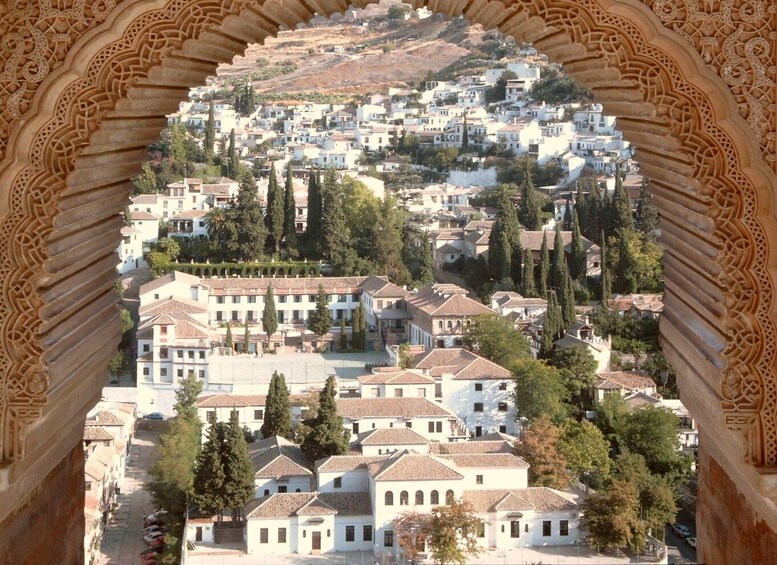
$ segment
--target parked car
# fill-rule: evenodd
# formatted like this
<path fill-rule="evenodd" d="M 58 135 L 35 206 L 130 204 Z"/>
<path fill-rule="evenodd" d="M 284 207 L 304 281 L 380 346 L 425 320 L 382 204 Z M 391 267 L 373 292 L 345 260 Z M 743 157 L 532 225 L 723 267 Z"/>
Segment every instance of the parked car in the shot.
<path fill-rule="evenodd" d="M 159 524 L 155 524 L 144 528 L 144 534 L 149 534 L 155 532 L 159 532 L 166 533 L 169 529 Z"/>
<path fill-rule="evenodd" d="M 155 553 L 148 557 L 141 557 L 141 564 L 144 565 L 157 565 L 158 561 L 156 557 Z"/>
<path fill-rule="evenodd" d="M 164 541 L 164 532 L 158 531 L 154 531 L 156 532 L 151 532 L 145 535 L 144 534 L 143 540 L 147 543 L 155 539 L 160 538 Z"/>
<path fill-rule="evenodd" d="M 155 555 L 162 552 L 162 548 L 155 548 L 149 547 L 140 553 L 140 557 L 143 558 L 153 555 Z"/>
<path fill-rule="evenodd" d="M 165 419 L 164 415 L 160 412 L 154 412 L 144 415 L 144 419 L 151 420 L 163 420 Z"/>
<path fill-rule="evenodd" d="M 164 552 L 165 544 L 164 537 L 155 538 L 148 542 L 146 542 L 149 548 L 155 549 L 159 553 Z"/>
<path fill-rule="evenodd" d="M 680 524 L 673 524 L 672 527 L 673 532 L 682 538 L 686 538 L 690 536 L 691 532 L 687 526 Z"/>
<path fill-rule="evenodd" d="M 697 545 L 695 537 L 688 537 L 687 536 L 686 541 L 692 548 L 696 548 Z"/>

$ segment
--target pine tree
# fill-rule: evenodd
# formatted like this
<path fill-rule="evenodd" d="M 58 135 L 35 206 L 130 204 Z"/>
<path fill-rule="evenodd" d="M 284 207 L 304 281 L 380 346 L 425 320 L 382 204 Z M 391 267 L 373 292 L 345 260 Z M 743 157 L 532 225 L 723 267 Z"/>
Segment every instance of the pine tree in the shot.
<path fill-rule="evenodd" d="M 334 455 L 342 455 L 348 452 L 349 446 L 350 431 L 343 428 L 343 418 L 337 414 L 337 410 L 335 380 L 335 376 L 329 376 L 324 387 L 319 396 L 319 407 L 316 417 L 309 422 L 311 430 L 302 441 L 301 448 L 311 461 L 316 461 L 320 459 Z"/>
<path fill-rule="evenodd" d="M 346 220 L 346 212 L 344 208 L 344 195 L 342 187 L 338 181 L 334 169 L 328 169 L 325 175 L 325 186 L 323 194 L 322 233 L 321 239 L 324 253 L 329 259 L 343 257 L 350 246 L 349 232 Z"/>
<path fill-rule="evenodd" d="M 571 260 L 569 266 L 570 277 L 575 280 L 584 281 L 586 276 L 586 255 L 583 247 L 582 238 L 577 211 L 576 209 L 572 215 L 572 230 L 571 253 Z"/>
<path fill-rule="evenodd" d="M 278 328 L 278 320 L 272 285 L 269 285 L 265 294 L 262 318 L 262 324 L 264 332 L 267 334 L 268 343 L 268 347 L 272 336 Z"/>
<path fill-rule="evenodd" d="M 221 516 L 223 508 L 227 507 L 224 497 L 224 485 L 225 475 L 221 457 L 223 438 L 223 428 L 213 419 L 210 423 L 206 440 L 196 459 L 194 471 L 193 493 L 192 502 L 198 506 L 201 510 Z"/>
<path fill-rule="evenodd" d="M 240 177 L 239 189 L 236 202 L 233 209 L 235 222 L 236 238 L 236 252 L 239 258 L 245 261 L 256 261 L 262 256 L 266 235 L 261 206 L 258 200 L 258 188 L 253 175 L 246 170 Z"/>
<path fill-rule="evenodd" d="M 294 197 L 293 184 L 293 179 L 291 162 L 288 162 L 284 195 L 284 220 L 283 235 L 288 249 L 292 250 L 297 248 L 296 219 L 296 205 Z"/>
<path fill-rule="evenodd" d="M 239 423 L 238 411 L 232 410 L 230 420 L 225 432 L 223 446 L 222 459 L 224 471 L 224 499 L 225 507 L 231 508 L 233 521 L 240 520 L 242 507 L 253 498 L 255 493 L 254 478 L 254 472 L 243 430 Z"/>
<path fill-rule="evenodd" d="M 346 351 L 348 347 L 348 341 L 346 331 L 346 326 L 345 317 L 343 316 L 340 321 L 339 347 L 340 351 Z"/>
<path fill-rule="evenodd" d="M 233 348 L 233 338 L 230 324 L 231 323 L 227 322 L 226 326 L 225 347 L 228 347 L 231 351 Z"/>
<path fill-rule="evenodd" d="M 208 114 L 208 118 L 204 135 L 204 149 L 207 157 L 212 159 L 215 148 L 215 123 L 214 104 L 213 100 L 210 100 Z"/>
<path fill-rule="evenodd" d="M 623 177 L 620 165 L 616 166 L 615 183 L 615 187 L 610 208 L 610 216 L 612 219 L 612 229 L 611 234 L 620 233 L 621 229 L 633 229 L 633 216 L 631 202 L 628 190 L 623 185 Z"/>
<path fill-rule="evenodd" d="M 266 404 L 263 423 L 260 429 L 263 438 L 269 438 L 275 436 L 280 436 L 290 440 L 294 437 L 293 431 L 290 398 L 284 375 L 275 371 L 272 375 L 266 400 Z"/>
<path fill-rule="evenodd" d="M 564 284 L 564 277 L 567 272 L 567 267 L 563 239 L 560 228 L 557 224 L 555 232 L 554 242 L 553 261 L 551 266 L 550 279 L 550 286 L 561 294 Z"/>
<path fill-rule="evenodd" d="M 248 354 L 250 350 L 250 332 L 247 318 L 245 322 L 244 332 L 244 336 L 242 352 Z"/>
<path fill-rule="evenodd" d="M 227 177 L 231 179 L 236 179 L 238 174 L 238 158 L 236 149 L 235 130 L 232 128 L 229 138 L 229 146 L 227 160 Z"/>
<path fill-rule="evenodd" d="M 528 160 L 524 160 L 521 165 L 523 173 L 523 181 L 521 185 L 521 201 L 519 211 L 520 220 L 528 231 L 536 231 L 541 229 L 542 225 L 542 217 L 540 200 L 535 190 L 533 182 L 532 173 Z"/>
<path fill-rule="evenodd" d="M 314 175 L 312 170 L 309 175 L 308 186 L 308 204 L 306 232 L 306 241 L 308 249 L 308 253 L 315 258 L 320 257 L 320 249 L 322 210 L 322 188 L 319 170 Z"/>
<path fill-rule="evenodd" d="M 534 263 L 531 252 L 529 249 L 524 248 L 522 280 L 521 281 L 521 295 L 528 298 L 537 296 L 534 281 Z"/>
<path fill-rule="evenodd" d="M 538 286 L 541 296 L 546 296 L 548 293 L 548 281 L 550 273 L 550 258 L 547 240 L 547 232 L 543 232 L 543 241 L 541 246 L 537 288 Z"/>
<path fill-rule="evenodd" d="M 328 297 L 322 285 L 320 284 L 318 290 L 316 304 L 314 311 L 309 314 L 307 328 L 320 338 L 331 330 L 332 323 L 332 319 L 328 303 Z"/>
<path fill-rule="evenodd" d="M 279 253 L 280 243 L 283 235 L 284 219 L 283 197 L 277 179 L 274 163 L 271 166 L 268 184 L 267 203 L 265 222 L 267 228 L 269 244 L 274 247 L 275 253 Z"/>
<path fill-rule="evenodd" d="M 643 178 L 643 180 L 640 192 L 640 197 L 636 213 L 636 228 L 645 235 L 645 237 L 651 240 L 655 238 L 655 231 L 658 226 L 659 218 L 658 211 L 653 203 L 651 194 L 648 188 L 647 178 Z"/>

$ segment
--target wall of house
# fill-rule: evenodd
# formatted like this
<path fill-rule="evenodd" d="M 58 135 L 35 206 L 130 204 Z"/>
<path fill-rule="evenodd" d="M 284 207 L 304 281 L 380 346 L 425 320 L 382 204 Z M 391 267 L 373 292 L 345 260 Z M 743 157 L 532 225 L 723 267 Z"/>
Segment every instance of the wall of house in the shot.
<path fill-rule="evenodd" d="M 463 490 L 488 490 L 496 488 L 528 488 L 528 469 L 515 468 L 511 467 L 491 467 L 483 468 L 458 466 L 458 471 L 465 476 Z M 478 484 L 477 477 L 482 475 L 482 482 Z"/>
<path fill-rule="evenodd" d="M 420 443 L 418 444 L 388 445 L 380 444 L 382 445 L 362 445 L 361 448 L 362 454 L 366 456 L 375 456 L 390 453 L 401 450 L 407 449 L 421 453 L 428 453 L 428 443 Z"/>
<path fill-rule="evenodd" d="M 186 537 L 187 541 L 194 543 L 214 543 L 214 528 L 212 524 L 198 523 L 193 523 L 189 522 L 187 525 L 187 530 Z M 198 541 L 197 538 L 197 529 L 201 527 L 202 539 Z"/>
<path fill-rule="evenodd" d="M 344 472 L 318 472 L 317 477 L 318 481 L 317 488 L 318 492 L 366 492 L 369 487 L 369 474 L 365 468 Z M 341 477 L 341 488 L 334 488 L 334 478 Z"/>
<path fill-rule="evenodd" d="M 431 441 L 447 442 L 451 435 L 451 428 L 448 417 L 434 416 L 415 416 L 410 422 L 411 426 L 406 425 L 407 421 L 403 418 L 391 417 L 363 417 L 356 421 L 359 425 L 359 433 L 375 429 L 408 427 L 420 435 Z M 343 423 L 345 428 L 353 431 L 353 425 L 354 421 L 348 418 L 343 418 Z M 430 433 L 429 428 L 430 423 L 434 424 L 434 431 Z M 441 424 L 441 431 L 437 432 L 437 423 Z"/>
<path fill-rule="evenodd" d="M 364 531 L 363 526 L 368 525 L 373 526 L 373 520 L 372 516 L 335 516 L 334 539 L 335 550 L 340 552 L 359 551 L 369 551 L 373 549 L 374 543 L 374 530 L 369 540 L 364 541 Z M 346 541 L 346 530 L 347 526 L 354 526 L 354 541 L 350 542 Z"/>
<path fill-rule="evenodd" d="M 297 518 L 263 519 L 247 519 L 246 524 L 246 553 L 251 554 L 270 554 L 297 553 L 301 542 L 306 541 L 301 539 L 298 529 Z M 286 528 L 286 543 L 278 543 L 278 532 L 279 528 Z M 268 543 L 261 543 L 260 531 L 263 527 L 268 529 Z"/>
<path fill-rule="evenodd" d="M 510 398 L 514 390 L 514 384 L 510 379 L 474 380 L 455 380 L 449 376 L 444 375 L 442 379 L 442 404 L 454 412 L 462 421 L 474 436 L 477 425 L 481 427 L 482 434 L 500 431 L 500 426 L 504 426 L 504 433 L 516 435 L 518 431 L 515 404 Z M 483 403 L 483 408 L 482 412 L 474 412 L 474 403 Z M 499 411 L 499 402 L 506 404 L 507 411 Z M 476 391 L 476 384 L 482 385 L 482 391 Z M 500 385 L 506 386 L 505 390 L 500 390 Z"/>
<path fill-rule="evenodd" d="M 263 479 L 255 478 L 255 488 L 256 486 L 255 497 L 257 498 L 271 494 L 279 493 L 279 487 L 286 487 L 286 492 L 290 493 L 299 492 L 308 492 L 312 491 L 312 477 L 306 476 L 294 476 L 284 481 L 279 481 L 274 478 Z"/>

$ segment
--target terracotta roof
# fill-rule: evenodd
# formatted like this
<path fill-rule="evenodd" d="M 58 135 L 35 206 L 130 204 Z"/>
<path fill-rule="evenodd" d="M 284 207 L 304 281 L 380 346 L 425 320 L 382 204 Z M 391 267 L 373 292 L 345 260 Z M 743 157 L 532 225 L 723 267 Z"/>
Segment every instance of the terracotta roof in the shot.
<path fill-rule="evenodd" d="M 466 296 L 467 291 L 455 285 L 435 284 L 427 287 L 414 294 L 409 295 L 406 299 L 408 304 L 432 316 L 473 316 L 492 312 L 488 307 Z"/>
<path fill-rule="evenodd" d="M 640 392 L 635 392 L 623 399 L 630 409 L 634 409 L 646 406 L 654 406 L 661 403 L 662 399 Z"/>
<path fill-rule="evenodd" d="M 451 244 L 447 243 L 435 250 L 439 253 L 446 254 L 460 254 L 464 252 Z"/>
<path fill-rule="evenodd" d="M 530 487 L 525 489 L 497 490 L 473 490 L 464 492 L 464 501 L 471 503 L 475 512 L 490 512 L 512 510 L 518 511 L 523 510 L 532 510 L 538 512 L 569 511 L 577 509 L 577 505 L 565 497 L 558 491 L 544 487 Z"/>
<path fill-rule="evenodd" d="M 282 493 L 256 499 L 248 503 L 245 508 L 247 518 L 284 518 L 293 516 L 328 515 L 336 514 L 342 516 L 372 516 L 371 495 L 367 492 L 322 493 L 313 492 L 311 493 Z"/>
<path fill-rule="evenodd" d="M 132 204 L 156 204 L 159 195 L 155 194 L 142 194 L 131 198 Z"/>
<path fill-rule="evenodd" d="M 411 445 L 426 444 L 430 443 L 428 439 L 409 428 L 397 427 L 399 428 L 382 428 L 366 431 L 357 435 L 358 443 L 362 445 Z"/>
<path fill-rule="evenodd" d="M 366 469 L 368 464 L 386 459 L 388 455 L 371 456 L 353 455 L 344 455 L 340 456 L 331 456 L 325 459 L 317 460 L 316 467 L 317 472 L 346 472 L 355 470 L 361 468 Z"/>
<path fill-rule="evenodd" d="M 284 476 L 312 476 L 308 459 L 297 445 L 277 436 L 248 445 L 249 453 L 255 473 L 256 478 L 278 478 Z"/>
<path fill-rule="evenodd" d="M 337 510 L 332 507 L 319 497 L 318 492 L 316 495 L 295 513 L 299 516 L 332 515 L 337 514 Z"/>
<path fill-rule="evenodd" d="M 596 386 L 597 389 L 621 389 L 623 388 L 631 390 L 642 388 L 655 388 L 655 383 L 651 377 L 646 373 L 638 371 L 618 371 L 601 373 L 597 375 L 599 379 Z"/>
<path fill-rule="evenodd" d="M 463 228 L 464 232 L 475 231 L 482 229 L 492 229 L 495 222 L 494 220 L 474 220 L 467 223 Z"/>
<path fill-rule="evenodd" d="M 140 231 L 134 228 L 127 226 L 125 226 L 121 228 L 120 233 L 122 236 L 127 236 L 138 233 L 142 233 Z"/>
<path fill-rule="evenodd" d="M 175 324 L 175 333 L 176 339 L 205 339 L 209 338 L 208 331 L 204 330 L 202 324 L 193 323 L 194 321 L 181 320 Z"/>
<path fill-rule="evenodd" d="M 83 440 L 90 441 L 110 441 L 114 440 L 114 436 L 109 433 L 106 429 L 100 426 L 96 425 L 87 425 L 84 427 Z"/>
<path fill-rule="evenodd" d="M 364 292 L 376 298 L 389 297 L 394 297 L 403 298 L 410 292 L 390 282 L 384 277 L 370 276 L 360 285 L 363 292 Z"/>
<path fill-rule="evenodd" d="M 511 444 L 519 440 L 518 438 L 505 433 L 499 432 L 492 432 L 473 438 L 472 442 L 473 441 L 480 442 L 507 442 Z"/>
<path fill-rule="evenodd" d="M 151 292 L 171 282 L 175 281 L 187 283 L 193 286 L 199 285 L 200 281 L 198 277 L 177 271 L 174 271 L 147 283 L 141 286 L 139 293 L 141 295 Z"/>
<path fill-rule="evenodd" d="M 86 418 L 85 424 L 87 427 L 92 426 L 123 426 L 125 422 L 120 418 L 112 413 L 107 411 L 99 411 L 91 418 Z"/>
<path fill-rule="evenodd" d="M 664 307 L 662 294 L 634 294 L 630 295 L 616 295 L 608 300 L 608 304 L 611 309 L 622 311 L 627 311 L 633 307 L 640 311 L 648 311 L 658 313 L 663 312 Z"/>
<path fill-rule="evenodd" d="M 475 454 L 442 454 L 439 456 L 453 462 L 459 467 L 482 468 L 492 468 L 496 467 L 503 468 L 507 467 L 512 468 L 529 469 L 529 464 L 521 458 L 515 455 L 508 453 L 479 453 Z"/>
<path fill-rule="evenodd" d="M 372 384 L 434 384 L 434 379 L 412 370 L 403 370 L 393 366 L 388 368 L 379 368 L 375 373 L 358 377 L 358 381 L 363 385 Z"/>
<path fill-rule="evenodd" d="M 266 406 L 266 395 L 236 395 L 225 393 L 219 393 L 211 395 L 199 397 L 195 404 L 198 408 L 219 407 L 237 407 L 262 406 Z"/>
<path fill-rule="evenodd" d="M 252 294 L 265 293 L 268 286 L 272 285 L 275 295 L 284 294 L 308 294 L 313 295 L 317 293 L 319 285 L 323 285 L 324 289 L 330 294 L 345 293 L 353 294 L 359 292 L 360 286 L 367 277 L 326 277 L 282 278 L 248 278 L 232 277 L 230 278 L 209 278 L 202 283 L 211 289 L 213 295 L 226 294 L 238 294 L 242 291 L 248 291 Z"/>
<path fill-rule="evenodd" d="M 430 443 L 430 453 L 444 455 L 459 455 L 476 454 L 499 453 L 513 453 L 514 449 L 512 443 L 504 440 L 494 441 L 477 441 L 473 439 L 468 441 L 444 443 Z"/>
<path fill-rule="evenodd" d="M 386 460 L 369 464 L 368 471 L 375 481 L 425 480 L 452 480 L 463 479 L 463 475 L 441 460 L 432 456 L 403 450 L 403 451 L 393 454 Z"/>
<path fill-rule="evenodd" d="M 245 507 L 245 513 L 246 519 L 267 518 L 285 518 L 293 516 L 302 508 L 316 497 L 317 493 L 313 492 L 303 492 L 299 493 L 281 493 L 263 497 L 250 501 Z"/>
<path fill-rule="evenodd" d="M 421 416 L 436 416 L 453 417 L 453 414 L 441 406 L 425 398 L 398 397 L 390 398 L 341 398 L 337 400 L 338 414 L 344 418 L 355 420 L 372 417 L 378 418 L 382 417 L 409 418 Z"/>
<path fill-rule="evenodd" d="M 547 235 L 547 244 L 549 252 L 555 250 L 555 232 L 551 231 L 536 231 L 520 230 L 522 248 L 532 251 L 540 251 L 542 245 L 543 235 Z M 582 236 L 583 249 L 587 252 L 595 252 L 599 250 L 599 246 L 595 244 L 586 238 Z M 562 240 L 565 249 L 570 248 L 573 235 L 571 231 L 561 231 Z"/>
<path fill-rule="evenodd" d="M 512 373 L 508 370 L 493 362 L 463 348 L 436 348 L 418 355 L 414 359 L 413 364 L 415 368 L 426 370 L 431 376 L 439 376 L 443 374 L 452 374 L 455 380 L 481 380 L 496 379 L 500 380 L 513 378 Z"/>

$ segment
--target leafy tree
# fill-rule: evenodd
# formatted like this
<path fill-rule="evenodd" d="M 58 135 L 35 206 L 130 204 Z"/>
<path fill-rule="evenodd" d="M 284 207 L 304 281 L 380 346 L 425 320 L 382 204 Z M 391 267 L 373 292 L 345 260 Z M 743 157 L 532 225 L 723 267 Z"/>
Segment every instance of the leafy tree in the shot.
<path fill-rule="evenodd" d="M 433 507 L 428 525 L 428 542 L 433 559 L 442 565 L 450 563 L 466 563 L 469 557 L 478 555 L 481 551 L 478 541 L 478 533 L 483 527 L 484 523 L 475 514 L 471 504 L 455 500 L 446 505 Z"/>
<path fill-rule="evenodd" d="M 214 153 L 215 143 L 215 125 L 214 104 L 213 100 L 210 100 L 209 105 L 208 117 L 204 134 L 204 149 L 208 158 L 212 158 Z"/>
<path fill-rule="evenodd" d="M 331 330 L 332 323 L 332 319 L 328 303 L 328 297 L 322 285 L 320 283 L 318 290 L 315 309 L 309 315 L 307 328 L 320 338 Z"/>
<path fill-rule="evenodd" d="M 120 311 L 120 321 L 121 333 L 125 334 L 131 330 L 134 326 L 134 322 L 132 319 L 131 313 L 125 308 L 122 307 Z"/>
<path fill-rule="evenodd" d="M 272 336 L 278 328 L 278 320 L 272 285 L 269 285 L 266 291 L 265 296 L 262 318 L 262 326 L 264 331 L 267 335 L 268 345 Z"/>
<path fill-rule="evenodd" d="M 530 231 L 536 231 L 541 229 L 542 224 L 541 201 L 534 187 L 529 161 L 523 161 L 524 173 L 524 179 L 520 189 L 521 199 L 519 210 L 519 217 L 523 225 Z"/>
<path fill-rule="evenodd" d="M 431 519 L 431 515 L 412 511 L 406 511 L 396 517 L 393 521 L 393 527 L 394 533 L 397 543 L 401 549 L 404 556 L 412 563 L 424 549 L 426 541 L 429 536 L 429 524 Z"/>
<path fill-rule="evenodd" d="M 221 517 L 223 510 L 227 505 L 224 495 L 224 485 L 225 477 L 224 466 L 221 456 L 224 440 L 223 433 L 225 428 L 214 420 L 210 422 L 207 437 L 197 458 L 195 464 L 192 502 L 205 512 L 217 514 Z"/>
<path fill-rule="evenodd" d="M 679 419 L 671 412 L 665 409 L 648 406 L 628 414 L 623 418 L 620 430 L 616 430 L 624 447 L 630 451 L 642 455 L 651 472 L 658 475 L 673 475 L 679 478 L 686 474 L 689 468 L 688 460 L 678 449 L 678 439 Z"/>
<path fill-rule="evenodd" d="M 142 171 L 140 175 L 132 178 L 133 195 L 142 194 L 154 194 L 157 190 L 157 178 L 155 173 L 149 162 L 144 162 L 142 165 Z"/>
<path fill-rule="evenodd" d="M 221 455 L 224 471 L 224 506 L 232 509 L 233 522 L 240 518 L 242 507 L 254 497 L 255 490 L 254 481 L 254 471 L 243 432 L 239 424 L 238 411 L 231 411 L 229 424 L 225 426 L 223 448 Z"/>
<path fill-rule="evenodd" d="M 491 104 L 502 101 L 506 99 L 506 86 L 508 80 L 518 78 L 518 76 L 513 71 L 505 70 L 497 80 L 493 87 L 486 90 L 485 95 L 487 104 Z"/>
<path fill-rule="evenodd" d="M 583 411 L 589 407 L 591 399 L 591 391 L 596 382 L 596 375 L 597 363 L 593 356 L 587 348 L 581 345 L 572 347 L 554 348 L 550 364 L 559 369 L 570 399 L 570 403 Z"/>
<path fill-rule="evenodd" d="M 306 230 L 306 241 L 309 253 L 312 257 L 316 258 L 321 255 L 320 243 L 321 233 L 321 226 L 323 206 L 321 181 L 319 171 L 314 176 L 313 171 L 310 171 L 308 183 L 308 208 Z"/>
<path fill-rule="evenodd" d="M 510 368 L 517 360 L 531 357 L 529 344 L 521 332 L 515 328 L 506 318 L 490 314 L 484 314 L 472 318 L 470 324 L 465 328 L 464 341 L 466 347 L 475 351 L 480 355 L 504 367 Z"/>
<path fill-rule="evenodd" d="M 662 290 L 662 267 L 661 263 L 663 252 L 659 245 L 633 229 L 623 229 L 620 233 L 615 248 L 611 243 L 609 250 L 612 257 L 607 257 L 611 264 L 617 266 L 616 277 L 613 284 L 618 292 L 633 293 L 639 290 L 650 292 L 656 292 Z"/>
<path fill-rule="evenodd" d="M 642 184 L 640 192 L 639 202 L 637 206 L 635 227 L 649 239 L 653 239 L 655 231 L 658 226 L 659 218 L 659 214 L 652 200 L 652 195 L 648 188 L 647 178 L 644 178 Z"/>
<path fill-rule="evenodd" d="M 577 478 L 583 478 L 588 477 L 587 483 L 599 484 L 608 478 L 610 472 L 609 443 L 598 428 L 593 424 L 585 420 L 578 422 L 569 419 L 564 425 L 557 444 L 558 450 L 566 461 L 567 468 Z"/>
<path fill-rule="evenodd" d="M 411 352 L 409 343 L 404 343 L 399 345 L 398 352 L 398 366 L 402 369 L 407 369 L 411 367 L 413 360 L 413 355 Z"/>
<path fill-rule="evenodd" d="M 221 207 L 214 207 L 205 215 L 205 224 L 207 231 L 209 240 L 217 247 L 222 247 L 226 242 L 228 238 L 228 231 L 227 224 L 228 220 L 226 210 Z"/>
<path fill-rule="evenodd" d="M 179 386 L 175 393 L 175 400 L 174 409 L 180 417 L 191 421 L 198 425 L 200 421 L 196 409 L 196 401 L 203 389 L 203 381 L 191 374 L 180 381 Z"/>
<path fill-rule="evenodd" d="M 527 298 L 532 297 L 536 297 L 537 293 L 535 289 L 534 278 L 534 263 L 530 249 L 524 249 L 523 253 L 521 285 L 521 295 Z"/>
<path fill-rule="evenodd" d="M 296 224 L 296 205 L 294 197 L 293 184 L 293 179 L 291 162 L 288 162 L 284 195 L 284 205 L 283 203 L 284 215 L 283 234 L 286 244 L 289 249 L 296 249 L 297 245 Z"/>
<path fill-rule="evenodd" d="M 122 350 L 118 350 L 111 359 L 108 366 L 108 371 L 111 376 L 120 376 L 127 370 L 128 366 L 128 359 L 126 353 Z"/>
<path fill-rule="evenodd" d="M 531 486 L 541 486 L 560 489 L 565 489 L 569 486 L 570 478 L 566 471 L 567 461 L 557 447 L 561 434 L 561 428 L 553 423 L 549 417 L 543 415 L 533 420 L 530 426 L 523 433 L 522 441 L 517 444 L 517 454 L 529 463 L 529 478 Z"/>
<path fill-rule="evenodd" d="M 616 453 L 620 452 L 621 446 L 621 442 L 619 435 L 624 420 L 629 412 L 628 406 L 622 398 L 618 395 L 606 395 L 603 400 L 595 405 L 596 416 L 594 421 L 597 426 L 610 443 L 612 452 Z"/>
<path fill-rule="evenodd" d="M 636 257 L 634 248 L 630 243 L 626 230 L 621 230 L 621 235 L 618 240 L 618 250 L 617 275 L 615 281 L 617 287 L 619 291 L 629 294 L 636 293 L 638 289 Z"/>
<path fill-rule="evenodd" d="M 292 422 L 290 396 L 285 381 L 284 375 L 274 371 L 269 385 L 263 423 L 260 429 L 263 438 L 269 438 L 275 436 L 280 436 L 290 440 L 294 438 Z"/>
<path fill-rule="evenodd" d="M 567 393 L 559 370 L 543 362 L 530 358 L 519 360 L 514 364 L 513 371 L 516 378 L 515 400 L 518 416 L 532 421 L 545 415 L 554 422 L 563 422 L 567 416 L 569 409 L 566 403 Z"/>
<path fill-rule="evenodd" d="M 550 257 L 547 239 L 547 232 L 543 232 L 543 240 L 540 252 L 540 259 L 538 273 L 538 283 L 537 287 L 542 297 L 547 297 L 548 293 L 548 286 L 550 271 Z"/>
<path fill-rule="evenodd" d="M 618 548 L 627 546 L 635 550 L 640 550 L 644 544 L 644 538 L 638 513 L 639 507 L 638 492 L 635 483 L 621 480 L 614 480 L 608 489 L 600 491 L 589 496 L 582 504 L 583 514 L 583 522 L 587 528 L 591 543 L 604 548 Z"/>
<path fill-rule="evenodd" d="M 311 430 L 304 438 L 301 444 L 301 448 L 311 461 L 316 461 L 320 459 L 334 455 L 342 455 L 348 452 L 349 446 L 350 430 L 344 430 L 342 417 L 337 413 L 335 377 L 329 376 L 324 387 L 319 396 L 319 407 L 316 417 L 308 423 Z"/>
<path fill-rule="evenodd" d="M 264 247 L 266 232 L 263 222 L 262 210 L 258 200 L 258 189 L 253 175 L 247 170 L 240 175 L 239 189 L 234 209 L 234 216 L 236 227 L 236 234 L 237 256 L 244 261 L 256 261 L 261 257 Z"/>
<path fill-rule="evenodd" d="M 668 478 L 651 474 L 642 456 L 625 451 L 618 457 L 615 467 L 616 478 L 634 483 L 638 489 L 639 503 L 639 516 L 646 534 L 650 530 L 656 532 L 663 529 L 664 524 L 674 522 L 676 518 L 677 508 L 673 486 Z"/>
<path fill-rule="evenodd" d="M 233 349 L 233 338 L 230 324 L 228 321 L 226 324 L 225 347 L 228 347 L 230 350 Z"/>
<path fill-rule="evenodd" d="M 268 184 L 267 205 L 265 219 L 268 234 L 269 244 L 274 247 L 275 253 L 278 253 L 283 235 L 284 221 L 284 214 L 283 197 L 282 192 L 278 184 L 274 163 L 272 163 L 270 171 Z"/>

